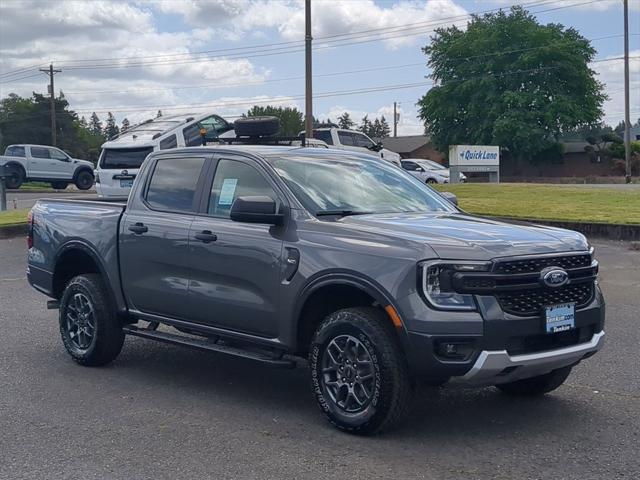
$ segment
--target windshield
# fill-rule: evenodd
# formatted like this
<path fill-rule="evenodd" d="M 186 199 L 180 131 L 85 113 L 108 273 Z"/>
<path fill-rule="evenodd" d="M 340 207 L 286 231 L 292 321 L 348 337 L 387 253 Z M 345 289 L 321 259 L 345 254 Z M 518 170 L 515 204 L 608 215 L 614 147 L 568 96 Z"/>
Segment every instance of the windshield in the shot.
<path fill-rule="evenodd" d="M 141 148 L 111 149 L 104 149 L 101 156 L 100 162 L 100 166 L 105 169 L 136 169 L 140 167 L 147 155 L 153 151 L 153 147 L 145 147 Z"/>
<path fill-rule="evenodd" d="M 417 163 L 421 164 L 420 165 L 427 169 L 432 170 L 446 170 L 447 168 L 441 164 L 431 160 L 425 160 Z"/>
<path fill-rule="evenodd" d="M 428 187 L 396 167 L 376 160 L 365 160 L 360 157 L 338 156 L 270 158 L 271 162 L 276 171 L 307 210 L 316 215 L 328 214 L 345 215 L 364 213 L 431 212 L 450 212 L 455 210 L 451 204 L 440 197 Z"/>

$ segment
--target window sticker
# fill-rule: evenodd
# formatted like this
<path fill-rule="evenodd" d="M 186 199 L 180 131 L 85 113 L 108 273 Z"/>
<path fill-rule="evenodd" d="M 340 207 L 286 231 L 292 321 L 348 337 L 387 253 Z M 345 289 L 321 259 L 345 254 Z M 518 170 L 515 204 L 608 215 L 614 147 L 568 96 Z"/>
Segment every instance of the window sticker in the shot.
<path fill-rule="evenodd" d="M 219 197 L 218 205 L 231 205 L 233 202 L 236 188 L 238 180 L 237 178 L 228 178 L 223 181 L 223 183 Z"/>

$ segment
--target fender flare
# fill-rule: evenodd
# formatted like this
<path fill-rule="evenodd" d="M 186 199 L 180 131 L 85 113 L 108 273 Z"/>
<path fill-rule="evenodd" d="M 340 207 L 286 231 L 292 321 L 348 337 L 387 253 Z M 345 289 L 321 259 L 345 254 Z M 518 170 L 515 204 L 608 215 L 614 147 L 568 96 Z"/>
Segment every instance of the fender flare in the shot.
<path fill-rule="evenodd" d="M 403 347 L 406 347 L 408 340 L 408 334 L 405 323 L 393 297 L 382 286 L 366 277 L 350 271 L 334 271 L 330 272 L 324 272 L 316 275 L 311 278 L 300 291 L 293 312 L 292 323 L 293 325 L 292 338 L 297 340 L 299 325 L 299 319 L 306 302 L 316 291 L 323 287 L 330 285 L 346 285 L 359 288 L 373 298 L 383 309 L 390 305 L 396 312 L 400 318 L 402 323 L 402 327 L 397 329 L 399 339 Z"/>
<path fill-rule="evenodd" d="M 12 161 L 7 161 L 4 165 L 7 167 L 15 167 L 21 170 L 24 175 L 25 180 L 27 179 L 26 168 L 21 163 L 14 160 L 10 160 Z"/>
<path fill-rule="evenodd" d="M 76 239 L 72 239 L 61 245 L 57 251 L 53 260 L 53 277 L 55 277 L 55 271 L 61 257 L 67 252 L 71 250 L 79 250 L 88 255 L 94 262 L 97 266 L 100 274 L 103 278 L 109 295 L 114 304 L 119 312 L 127 310 L 126 304 L 119 288 L 116 292 L 113 286 L 112 280 L 108 273 L 103 261 L 95 249 L 90 245 L 83 241 Z"/>
<path fill-rule="evenodd" d="M 72 181 L 76 182 L 77 177 L 81 172 L 87 170 L 95 179 L 95 175 L 93 169 L 92 169 L 88 166 L 84 165 L 80 165 L 75 169 L 73 174 Z"/>

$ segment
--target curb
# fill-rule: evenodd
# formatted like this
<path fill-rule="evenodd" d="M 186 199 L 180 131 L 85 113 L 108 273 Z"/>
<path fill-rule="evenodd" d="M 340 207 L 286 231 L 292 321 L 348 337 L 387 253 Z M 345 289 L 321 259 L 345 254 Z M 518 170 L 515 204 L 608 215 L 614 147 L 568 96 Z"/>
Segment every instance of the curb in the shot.
<path fill-rule="evenodd" d="M 18 236 L 25 235 L 27 234 L 28 227 L 28 223 L 23 223 L 19 224 L 9 225 L 4 226 L 0 226 L 0 239 L 4 239 L 11 238 Z"/>
<path fill-rule="evenodd" d="M 595 237 L 613 240 L 634 241 L 640 241 L 640 224 L 613 224 L 584 222 L 523 218 L 505 217 L 482 215 L 490 218 L 514 222 L 524 222 L 537 224 L 561 228 L 578 231 L 588 237 Z"/>

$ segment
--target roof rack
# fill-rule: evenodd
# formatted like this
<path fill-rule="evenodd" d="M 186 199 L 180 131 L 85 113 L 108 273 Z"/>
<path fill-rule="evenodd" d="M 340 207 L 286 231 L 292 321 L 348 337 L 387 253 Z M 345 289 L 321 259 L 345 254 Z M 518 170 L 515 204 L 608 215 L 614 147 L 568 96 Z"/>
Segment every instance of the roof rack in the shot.
<path fill-rule="evenodd" d="M 219 137 L 211 141 L 211 143 L 218 142 L 216 143 L 231 145 L 235 144 L 248 145 L 286 145 L 291 146 L 295 142 L 300 141 L 302 147 L 306 147 L 306 142 L 305 135 L 302 134 L 298 136 L 275 136 L 253 137 L 235 137 L 227 138 Z"/>

